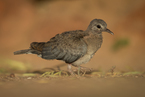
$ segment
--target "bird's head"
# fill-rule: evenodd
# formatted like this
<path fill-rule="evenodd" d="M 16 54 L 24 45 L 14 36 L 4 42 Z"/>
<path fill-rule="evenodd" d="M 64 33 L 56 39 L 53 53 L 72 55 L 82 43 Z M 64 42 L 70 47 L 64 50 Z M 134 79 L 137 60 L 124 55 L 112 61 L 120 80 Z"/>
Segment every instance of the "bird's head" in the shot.
<path fill-rule="evenodd" d="M 90 30 L 95 33 L 98 33 L 107 32 L 113 35 L 115 34 L 107 28 L 107 26 L 106 22 L 101 19 L 95 19 L 91 21 L 87 29 L 87 30 L 91 31 Z"/>

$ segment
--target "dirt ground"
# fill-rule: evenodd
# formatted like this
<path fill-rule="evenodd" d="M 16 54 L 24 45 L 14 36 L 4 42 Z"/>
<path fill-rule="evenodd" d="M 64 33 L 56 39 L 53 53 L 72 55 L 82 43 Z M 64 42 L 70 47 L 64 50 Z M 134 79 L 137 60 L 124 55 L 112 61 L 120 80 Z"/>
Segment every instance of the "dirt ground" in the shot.
<path fill-rule="evenodd" d="M 1 97 L 144 97 L 145 95 L 145 91 L 144 93 L 145 87 L 145 74 L 116 74 L 112 75 L 110 74 L 106 75 L 92 74 L 87 74 L 84 76 L 79 77 L 79 76 L 74 77 L 72 76 L 63 76 L 59 77 L 57 76 L 49 77 L 51 76 L 43 77 L 39 77 L 41 76 L 37 74 L 36 76 L 22 76 L 16 74 L 12 74 L 8 75 L 1 75 L 0 80 L 0 93 Z"/>

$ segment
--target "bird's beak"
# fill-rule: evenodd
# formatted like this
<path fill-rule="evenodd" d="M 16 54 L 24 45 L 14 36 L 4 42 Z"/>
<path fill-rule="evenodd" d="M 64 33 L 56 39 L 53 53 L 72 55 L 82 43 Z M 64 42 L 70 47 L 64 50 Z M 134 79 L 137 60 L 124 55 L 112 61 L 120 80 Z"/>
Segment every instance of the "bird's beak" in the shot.
<path fill-rule="evenodd" d="M 115 34 L 113 32 L 106 28 L 105 32 L 107 32 L 113 35 Z"/>

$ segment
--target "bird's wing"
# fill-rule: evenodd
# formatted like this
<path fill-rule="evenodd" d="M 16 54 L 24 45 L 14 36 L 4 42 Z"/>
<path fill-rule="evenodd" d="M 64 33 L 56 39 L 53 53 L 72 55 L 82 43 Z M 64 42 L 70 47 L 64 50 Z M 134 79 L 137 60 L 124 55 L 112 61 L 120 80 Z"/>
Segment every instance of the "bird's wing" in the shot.
<path fill-rule="evenodd" d="M 41 52 L 43 48 L 46 43 L 47 42 L 32 42 L 30 45 L 30 49 L 35 50 Z"/>
<path fill-rule="evenodd" d="M 86 44 L 82 39 L 85 35 L 82 30 L 76 30 L 78 31 L 65 32 L 61 34 L 58 34 L 54 37 L 50 39 L 51 40 L 47 42 L 44 46 L 42 52 L 42 58 L 47 59 L 53 59 L 62 60 L 66 62 L 67 63 L 72 63 L 78 59 L 86 54 L 87 50 L 87 46 Z"/>

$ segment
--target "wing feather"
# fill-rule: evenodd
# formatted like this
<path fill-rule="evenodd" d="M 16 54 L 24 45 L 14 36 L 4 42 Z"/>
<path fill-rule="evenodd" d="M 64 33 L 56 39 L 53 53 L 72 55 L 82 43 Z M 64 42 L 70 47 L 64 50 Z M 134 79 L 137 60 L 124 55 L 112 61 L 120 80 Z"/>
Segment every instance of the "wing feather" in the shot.
<path fill-rule="evenodd" d="M 65 32 L 61 34 L 58 34 L 54 37 L 50 39 L 51 40 L 47 42 L 44 46 L 42 50 L 42 58 L 47 59 L 53 59 L 62 60 L 66 62 L 67 63 L 71 63 L 75 61 L 86 54 L 87 50 L 87 46 L 85 42 L 81 39 L 85 36 L 82 32 L 82 30 L 75 30 L 77 31 Z"/>

